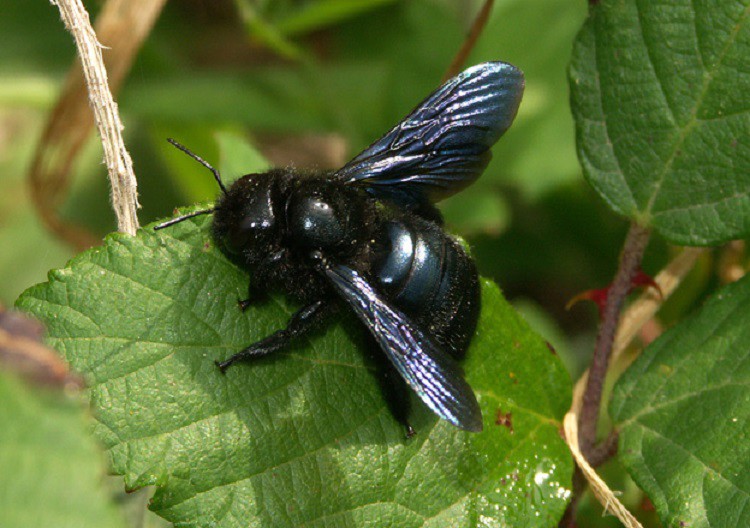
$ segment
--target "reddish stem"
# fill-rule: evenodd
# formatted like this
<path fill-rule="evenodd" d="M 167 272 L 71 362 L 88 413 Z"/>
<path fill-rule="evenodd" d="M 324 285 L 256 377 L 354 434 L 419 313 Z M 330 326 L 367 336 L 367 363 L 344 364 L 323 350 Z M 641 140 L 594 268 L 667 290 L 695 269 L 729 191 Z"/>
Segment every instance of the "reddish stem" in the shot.
<path fill-rule="evenodd" d="M 619 267 L 608 293 L 601 320 L 594 353 L 584 394 L 579 421 L 579 441 L 583 455 L 588 459 L 594 453 L 601 455 L 596 447 L 596 435 L 601 403 L 603 387 L 608 368 L 615 335 L 625 300 L 632 287 L 633 278 L 639 273 L 642 258 L 649 239 L 649 230 L 636 224 L 632 224 L 622 250 Z"/>
<path fill-rule="evenodd" d="M 486 24 L 494 4 L 494 0 L 486 0 L 476 17 L 462 46 L 458 52 L 454 57 L 450 65 L 446 71 L 443 78 L 443 82 L 458 74 L 463 69 L 463 65 L 474 47 Z"/>

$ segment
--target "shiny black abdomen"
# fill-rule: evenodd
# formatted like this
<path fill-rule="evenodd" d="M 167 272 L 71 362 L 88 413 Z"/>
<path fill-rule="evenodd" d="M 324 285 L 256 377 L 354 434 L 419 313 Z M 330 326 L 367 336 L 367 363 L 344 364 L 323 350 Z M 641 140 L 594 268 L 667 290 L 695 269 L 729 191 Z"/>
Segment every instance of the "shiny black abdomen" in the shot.
<path fill-rule="evenodd" d="M 476 268 L 473 262 L 458 242 L 449 236 L 436 224 L 414 215 L 399 215 L 399 218 L 389 220 L 385 223 L 383 236 L 389 241 L 388 250 L 373 266 L 372 273 L 389 299 L 444 347 L 446 351 L 458 359 L 463 356 L 475 331 L 480 307 L 480 292 Z"/>

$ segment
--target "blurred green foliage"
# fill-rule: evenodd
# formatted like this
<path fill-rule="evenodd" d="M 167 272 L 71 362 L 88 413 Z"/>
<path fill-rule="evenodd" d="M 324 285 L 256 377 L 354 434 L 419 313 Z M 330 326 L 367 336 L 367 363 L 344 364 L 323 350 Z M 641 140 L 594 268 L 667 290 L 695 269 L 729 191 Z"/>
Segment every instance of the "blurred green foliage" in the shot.
<path fill-rule="evenodd" d="M 285 1 L 241 2 L 169 2 L 134 65 L 118 99 L 139 181 L 141 223 L 169 214 L 175 206 L 213 198 L 216 186 L 200 167 L 168 145 L 163 138 L 174 137 L 210 161 L 219 164 L 218 131 L 230 131 L 261 143 L 268 137 L 334 134 L 343 140 L 347 159 L 387 130 L 438 84 L 479 6 L 477 1 Z M 523 217 L 551 207 L 569 211 L 591 210 L 592 195 L 582 192 L 573 143 L 573 125 L 568 108 L 566 70 L 573 38 L 585 15 L 585 6 L 562 0 L 531 2 L 508 0 L 498 2 L 469 63 L 498 59 L 516 63 L 527 75 L 527 91 L 516 123 L 497 146 L 491 166 L 476 185 L 443 205 L 450 225 L 477 245 L 480 269 L 516 296 L 538 297 L 537 274 L 528 271 L 546 268 L 544 275 L 557 280 L 553 293 L 535 301 L 552 310 L 577 290 L 608 279 L 624 225 L 611 218 L 597 228 L 597 237 L 607 245 L 594 252 L 577 234 L 579 225 L 529 226 Z M 7 249 L 0 257 L 0 301 L 9 304 L 28 286 L 43 279 L 48 269 L 62 266 L 72 253 L 65 244 L 46 234 L 30 204 L 23 177 L 42 126 L 75 50 L 54 9 L 42 4 L 26 8 L 5 0 L 0 28 L 16 46 L 3 48 L 0 64 L 0 130 L 8 130 L 0 147 L 0 162 L 7 188 L 0 198 L 0 243 Z M 102 236 L 114 228 L 98 143 L 94 137 L 74 168 L 75 181 L 62 215 Z M 283 39 L 304 52 L 298 59 L 279 59 L 279 50 L 246 25 L 248 7 Z M 536 264 L 513 262 L 506 248 L 530 229 L 536 234 L 528 256 L 556 255 Z M 584 308 L 563 322 L 578 329 L 591 329 L 592 313 Z M 296 163 L 294 143 L 273 160 L 281 164 Z M 234 165 L 227 176 L 239 177 L 242 168 Z M 39 38 L 27 39 L 26 28 L 33 27 Z M 563 245 L 557 238 L 561 230 L 569 233 Z M 607 217 L 605 208 L 591 213 Z M 560 271 L 560 262 L 574 263 Z"/>
<path fill-rule="evenodd" d="M 86 430 L 86 415 L 82 401 L 67 397 L 49 387 L 33 390 L 8 373 L 0 373 L 0 455 L 0 526 L 11 527 L 54 526 L 68 528 L 86 528 L 90 527 L 121 528 L 125 526 L 123 516 L 101 484 L 105 465 L 105 457 Z"/>

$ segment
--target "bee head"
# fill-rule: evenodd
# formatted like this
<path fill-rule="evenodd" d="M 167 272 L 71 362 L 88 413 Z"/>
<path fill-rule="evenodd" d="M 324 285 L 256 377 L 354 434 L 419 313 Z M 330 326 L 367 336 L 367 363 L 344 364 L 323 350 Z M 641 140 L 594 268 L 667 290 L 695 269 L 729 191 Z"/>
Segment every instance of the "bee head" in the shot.
<path fill-rule="evenodd" d="M 245 260 L 253 261 L 267 254 L 279 243 L 279 228 L 276 209 L 278 201 L 276 180 L 272 173 L 246 175 L 235 182 L 226 193 L 220 196 L 215 207 L 212 235 L 217 244 L 224 253 L 231 257 L 245 256 Z"/>
<path fill-rule="evenodd" d="M 215 214 L 212 226 L 212 236 L 218 246 L 228 257 L 252 262 L 262 257 L 274 246 L 274 241 L 278 239 L 276 216 L 274 208 L 274 199 L 277 192 L 272 174 L 250 174 L 238 179 L 228 190 L 224 184 L 218 171 L 203 159 L 170 137 L 169 142 L 210 170 L 222 192 L 213 208 L 197 211 L 174 218 L 155 226 L 156 231 L 196 216 L 206 214 Z"/>

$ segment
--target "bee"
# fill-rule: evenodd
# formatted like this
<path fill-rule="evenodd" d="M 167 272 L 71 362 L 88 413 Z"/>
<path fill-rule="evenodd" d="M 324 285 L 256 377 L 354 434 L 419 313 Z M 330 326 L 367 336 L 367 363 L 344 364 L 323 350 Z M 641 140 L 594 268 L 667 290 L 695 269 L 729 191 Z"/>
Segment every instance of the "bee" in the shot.
<path fill-rule="evenodd" d="M 481 175 L 491 158 L 490 148 L 513 123 L 524 89 L 523 73 L 510 63 L 486 62 L 470 68 L 445 82 L 397 125 L 337 171 L 300 172 L 289 168 L 242 176 L 227 189 L 217 169 L 175 141 L 169 141 L 212 171 L 221 191 L 214 207 L 167 220 L 154 229 L 161 229 L 197 215 L 213 214 L 211 236 L 224 255 L 250 273 L 249 298 L 239 302 L 243 310 L 269 290 L 282 292 L 302 305 L 285 327 L 217 364 L 223 373 L 233 364 L 278 352 L 331 320 L 341 308 L 354 312 L 387 358 L 388 372 L 404 393 L 407 385 L 436 415 L 463 430 L 478 432 L 483 428 L 482 414 L 474 393 L 457 362 L 464 356 L 476 328 L 481 303 L 477 267 L 460 243 L 444 231 L 442 216 L 434 204 L 468 186 Z M 391 408 L 412 435 L 406 412 Z"/>

